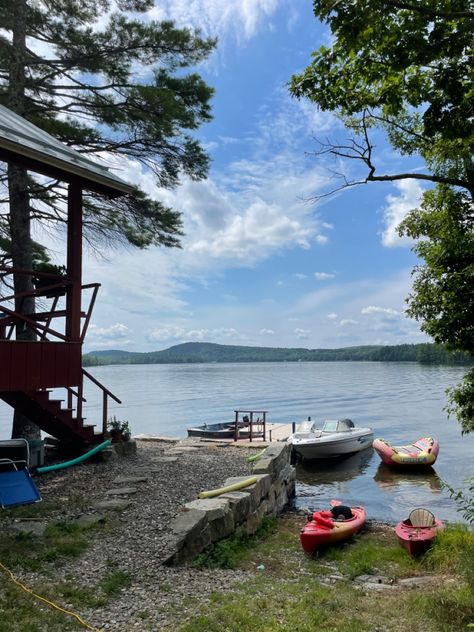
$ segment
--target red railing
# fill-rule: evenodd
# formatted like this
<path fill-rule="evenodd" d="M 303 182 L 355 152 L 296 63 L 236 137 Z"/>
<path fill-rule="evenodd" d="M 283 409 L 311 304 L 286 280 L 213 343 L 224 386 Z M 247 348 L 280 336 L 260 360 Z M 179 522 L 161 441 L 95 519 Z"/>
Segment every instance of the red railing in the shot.
<path fill-rule="evenodd" d="M 67 311 L 66 296 L 73 282 L 66 276 L 29 270 L 22 270 L 5 266 L 0 266 L 0 341 L 7 340 L 14 344 L 12 337 L 15 332 L 17 341 L 19 325 L 34 332 L 35 341 L 31 341 L 36 348 L 35 342 L 74 342 L 79 345 L 84 341 L 100 285 L 96 283 L 81 285 L 81 296 L 88 290 L 92 290 L 89 294 L 87 308 L 83 310 L 81 301 L 81 325 L 78 339 L 71 341 L 67 335 L 67 320 L 72 315 Z M 78 382 L 76 390 L 70 386 L 65 386 L 67 393 L 67 405 L 71 412 L 75 410 L 78 423 L 82 423 L 83 403 L 87 401 L 84 396 L 84 379 L 86 378 L 102 391 L 102 432 L 106 433 L 108 412 L 108 399 L 111 398 L 121 405 L 122 401 L 84 369 L 80 367 L 81 373 L 77 373 Z M 34 290 L 17 293 L 8 293 L 2 296 L 1 290 L 6 288 L 11 292 L 13 284 L 9 278 L 14 274 L 25 275 L 36 279 L 36 286 Z M 25 299 L 34 298 L 35 310 L 30 313 L 22 313 Z M 57 322 L 62 319 L 62 327 L 52 326 L 53 321 Z M 52 283 L 46 284 L 50 278 Z"/>
<path fill-rule="evenodd" d="M 39 340 L 48 341 L 51 337 L 64 341 L 68 340 L 65 325 L 62 331 L 51 326 L 53 319 L 66 319 L 67 312 L 64 306 L 58 308 L 59 302 L 63 299 L 72 283 L 68 277 L 55 274 L 17 269 L 5 266 L 0 268 L 0 282 L 4 287 L 11 288 L 6 279 L 10 275 L 16 274 L 30 276 L 36 278 L 47 279 L 51 278 L 54 282 L 48 285 L 42 285 L 30 291 L 9 294 L 0 297 L 0 339 L 10 340 L 18 325 L 22 324 L 26 328 L 31 329 Z M 83 342 L 85 337 L 95 303 L 100 284 L 95 283 L 81 285 L 81 291 L 92 290 L 87 307 L 81 314 L 83 322 L 80 334 L 80 342 Z M 26 314 L 22 313 L 22 306 L 25 300 L 32 297 L 43 307 L 44 301 L 51 300 L 49 308 L 38 312 Z M 16 309 L 15 305 L 20 305 Z"/>

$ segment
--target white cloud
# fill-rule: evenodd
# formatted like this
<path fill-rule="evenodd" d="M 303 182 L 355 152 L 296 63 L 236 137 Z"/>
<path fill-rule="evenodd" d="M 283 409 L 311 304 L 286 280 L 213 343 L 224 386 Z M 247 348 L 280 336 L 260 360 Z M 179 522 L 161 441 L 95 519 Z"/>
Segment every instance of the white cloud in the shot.
<path fill-rule="evenodd" d="M 329 313 L 327 316 L 328 319 L 331 320 L 336 320 L 338 317 L 337 313 Z"/>
<path fill-rule="evenodd" d="M 271 336 L 275 334 L 275 331 L 271 329 L 266 329 L 264 328 L 259 331 L 259 333 L 262 335 Z"/>
<path fill-rule="evenodd" d="M 221 38 L 233 34 L 239 39 L 248 39 L 255 36 L 260 29 L 269 27 L 269 19 L 275 12 L 280 4 L 280 0 L 221 0 L 161 0 L 157 6 L 148 13 L 154 19 L 162 19 L 166 18 L 175 20 L 179 26 L 190 26 L 194 28 L 199 28 L 207 35 L 219 35 Z"/>
<path fill-rule="evenodd" d="M 408 212 L 419 206 L 420 200 L 423 193 L 423 189 L 416 180 L 403 180 L 393 184 L 400 191 L 398 196 L 390 194 L 386 197 L 387 205 L 384 209 L 384 220 L 385 228 L 382 234 L 382 244 L 387 247 L 405 246 L 413 244 L 413 240 L 407 237 L 398 237 L 397 228 Z"/>
<path fill-rule="evenodd" d="M 299 328 L 295 328 L 294 333 L 298 339 L 308 339 L 311 332 L 311 330 L 307 330 Z"/>
<path fill-rule="evenodd" d="M 128 345 L 131 342 L 130 337 L 133 332 L 125 325 L 117 323 L 108 327 L 99 327 L 93 324 L 89 326 L 87 334 L 89 343 L 96 347 L 110 347 L 117 344 L 121 347 Z"/>
<path fill-rule="evenodd" d="M 361 309 L 361 314 L 367 315 L 368 314 L 382 314 L 390 316 L 398 316 L 399 312 L 391 308 L 386 308 L 375 306 L 368 306 Z"/>
<path fill-rule="evenodd" d="M 293 276 L 298 279 L 302 280 L 307 278 L 307 275 L 303 273 L 295 273 Z"/>
<path fill-rule="evenodd" d="M 357 325 L 359 324 L 358 321 L 357 321 L 353 319 L 342 319 L 339 324 L 342 326 L 353 325 Z"/>
<path fill-rule="evenodd" d="M 320 281 L 332 279 L 335 277 L 335 274 L 331 273 L 321 272 L 315 272 L 314 275 L 317 280 Z"/>
<path fill-rule="evenodd" d="M 115 339 L 126 338 L 131 332 L 127 326 L 117 323 L 106 328 L 97 327 L 93 324 L 90 325 L 88 332 L 91 337 L 98 338 Z"/>
<path fill-rule="evenodd" d="M 148 332 L 147 337 L 148 342 L 185 341 L 202 341 L 215 342 L 232 339 L 233 340 L 239 335 L 237 330 L 233 328 L 220 328 L 210 329 L 206 328 L 196 329 L 187 329 L 173 325 L 169 325 Z"/>

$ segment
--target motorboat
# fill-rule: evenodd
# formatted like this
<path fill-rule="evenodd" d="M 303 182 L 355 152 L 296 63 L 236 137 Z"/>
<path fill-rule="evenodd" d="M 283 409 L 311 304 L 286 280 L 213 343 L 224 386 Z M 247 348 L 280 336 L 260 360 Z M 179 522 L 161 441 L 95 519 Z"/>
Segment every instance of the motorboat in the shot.
<path fill-rule="evenodd" d="M 398 523 L 395 528 L 395 531 L 400 544 L 413 556 L 421 555 L 431 547 L 439 531 L 444 528 L 442 521 L 438 519 L 428 510 L 424 508 L 418 508 L 411 511 L 409 518 Z"/>
<path fill-rule="evenodd" d="M 348 507 L 344 506 L 338 501 L 332 501 L 333 508 L 328 511 L 318 511 L 309 516 L 307 524 L 301 529 L 300 536 L 300 541 L 305 552 L 309 553 L 313 553 L 319 548 L 338 543 L 346 540 L 361 530 L 365 523 L 366 519 L 366 512 L 364 507 Z"/>
<path fill-rule="evenodd" d="M 303 460 L 311 460 L 333 458 L 352 454 L 371 447 L 373 439 L 373 429 L 367 428 L 355 427 L 353 422 L 349 419 L 326 420 L 320 429 L 313 424 L 310 429 L 296 432 L 288 437 L 287 442 L 291 444 L 295 453 Z"/>
<path fill-rule="evenodd" d="M 373 441 L 373 449 L 377 452 L 384 463 L 391 467 L 431 467 L 435 462 L 439 452 L 439 442 L 435 439 L 431 437 L 422 437 L 411 444 L 399 446 L 392 445 L 384 439 L 378 438 Z"/>

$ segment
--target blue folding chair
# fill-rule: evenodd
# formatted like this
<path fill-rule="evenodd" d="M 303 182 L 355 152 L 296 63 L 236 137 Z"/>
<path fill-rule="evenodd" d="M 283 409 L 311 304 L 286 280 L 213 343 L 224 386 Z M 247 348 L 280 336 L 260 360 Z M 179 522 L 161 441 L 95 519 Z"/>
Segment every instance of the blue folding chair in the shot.
<path fill-rule="evenodd" d="M 40 493 L 31 477 L 28 467 L 29 463 L 29 455 L 28 442 L 23 439 L 10 440 L 0 441 L 0 507 L 5 508 L 34 503 L 41 500 Z M 7 458 L 7 454 L 14 458 Z M 1 458 L 4 454 L 5 458 Z"/>

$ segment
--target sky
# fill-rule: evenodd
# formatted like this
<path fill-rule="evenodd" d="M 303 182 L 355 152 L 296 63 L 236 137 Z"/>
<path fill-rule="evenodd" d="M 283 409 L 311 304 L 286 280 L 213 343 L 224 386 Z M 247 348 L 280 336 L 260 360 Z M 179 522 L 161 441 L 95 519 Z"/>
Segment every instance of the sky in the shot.
<path fill-rule="evenodd" d="M 152 351 L 191 341 L 273 347 L 335 348 L 365 344 L 400 344 L 426 341 L 417 324 L 403 315 L 412 282 L 411 271 L 416 262 L 411 243 L 398 237 L 395 228 L 407 211 L 416 207 L 422 190 L 417 182 L 377 183 L 352 188 L 315 200 L 340 184 L 333 175 L 334 168 L 354 176 L 355 164 L 336 165 L 311 154 L 317 149 L 315 139 L 346 139 L 348 135 L 337 119 L 306 101 L 291 98 L 287 83 L 310 62 L 312 51 L 330 43 L 330 33 L 314 18 L 311 0 L 165 0 L 158 2 L 149 17 L 173 19 L 177 25 L 201 29 L 204 34 L 220 38 L 216 51 L 197 70 L 216 92 L 212 102 L 214 121 L 201 127 L 196 134 L 213 159 L 207 180 L 198 183 L 184 179 L 175 191 L 158 190 L 150 173 L 136 162 L 121 162 L 118 176 L 140 185 L 148 194 L 183 212 L 184 236 L 181 249 L 120 249 L 102 253 L 102 258 L 85 253 L 84 282 L 102 283 L 85 344 L 85 351 L 104 349 Z M 401 159 L 380 136 L 375 147 L 380 172 L 391 173 L 401 169 Z M 421 168 L 414 160 L 407 168 Z"/>

